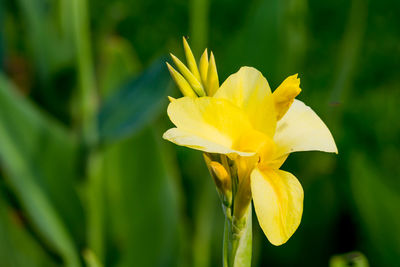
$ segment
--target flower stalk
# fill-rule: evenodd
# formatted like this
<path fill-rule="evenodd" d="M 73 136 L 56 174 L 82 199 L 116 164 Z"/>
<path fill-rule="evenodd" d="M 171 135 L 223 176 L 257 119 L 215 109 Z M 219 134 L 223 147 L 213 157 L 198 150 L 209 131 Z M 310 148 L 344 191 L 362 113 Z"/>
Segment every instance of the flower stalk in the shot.
<path fill-rule="evenodd" d="M 224 232 L 223 255 L 223 267 L 251 267 L 252 247 L 252 208 L 251 203 L 247 208 L 245 215 L 241 219 L 237 220 L 236 218 L 229 215 L 230 214 L 225 214 L 225 227 Z"/>
<path fill-rule="evenodd" d="M 215 183 L 222 205 L 225 217 L 223 252 L 223 267 L 251 267 L 252 237 L 252 210 L 250 192 L 250 185 L 248 181 L 250 177 L 244 177 L 239 184 L 239 178 L 237 165 L 234 161 L 223 155 L 205 153 L 204 158 Z"/>

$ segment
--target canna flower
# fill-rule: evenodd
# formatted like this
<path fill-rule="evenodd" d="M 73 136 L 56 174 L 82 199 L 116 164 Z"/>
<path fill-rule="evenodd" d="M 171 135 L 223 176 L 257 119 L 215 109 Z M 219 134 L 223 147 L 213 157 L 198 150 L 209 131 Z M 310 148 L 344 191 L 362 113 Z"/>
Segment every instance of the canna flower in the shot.
<path fill-rule="evenodd" d="M 259 71 L 251 67 L 241 67 L 237 73 L 233 74 L 219 87 L 214 57 L 212 57 L 212 68 L 205 51 L 200 62 L 200 70 L 194 71 L 197 67 L 196 62 L 189 64 L 190 70 L 183 66 L 173 57 L 175 64 L 182 74 L 180 77 L 181 85 L 176 82 L 185 96 L 177 99 L 172 98 L 167 111 L 170 119 L 176 127 L 169 129 L 164 133 L 163 138 L 179 145 L 205 152 L 206 162 L 220 191 L 225 197 L 225 206 L 232 208 L 232 218 L 239 220 L 245 213 L 252 200 L 259 223 L 268 240 L 274 245 L 281 245 L 289 239 L 300 225 L 303 209 L 303 189 L 297 178 L 292 174 L 280 168 L 291 152 L 314 150 L 337 153 L 335 142 L 328 128 L 312 109 L 295 98 L 300 92 L 300 80 L 296 75 L 290 76 L 272 93 L 266 78 Z M 177 77 L 178 72 L 169 66 L 172 76 Z"/>

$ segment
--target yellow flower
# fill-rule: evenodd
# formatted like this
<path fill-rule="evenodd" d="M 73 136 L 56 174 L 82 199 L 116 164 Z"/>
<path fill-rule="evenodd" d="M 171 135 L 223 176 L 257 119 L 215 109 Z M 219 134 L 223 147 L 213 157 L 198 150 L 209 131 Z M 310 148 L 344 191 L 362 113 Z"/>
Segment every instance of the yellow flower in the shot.
<path fill-rule="evenodd" d="M 206 91 L 209 96 L 199 97 L 195 95 L 172 99 L 168 107 L 168 113 L 169 117 L 176 127 L 165 132 L 163 137 L 173 143 L 213 154 L 224 154 L 237 165 L 238 179 L 243 188 L 238 191 L 251 192 L 250 198 L 253 202 L 259 223 L 269 241 L 275 245 L 280 245 L 286 242 L 298 227 L 302 216 L 303 206 L 303 190 L 298 180 L 293 174 L 279 169 L 291 152 L 315 150 L 338 153 L 333 137 L 327 127 L 311 108 L 295 98 L 300 92 L 300 81 L 295 74 L 289 77 L 272 93 L 267 81 L 259 71 L 251 67 L 242 67 L 237 73 L 233 74 L 215 91 Z M 201 83 L 202 76 L 195 79 Z M 222 167 L 214 164 L 213 168 Z"/>

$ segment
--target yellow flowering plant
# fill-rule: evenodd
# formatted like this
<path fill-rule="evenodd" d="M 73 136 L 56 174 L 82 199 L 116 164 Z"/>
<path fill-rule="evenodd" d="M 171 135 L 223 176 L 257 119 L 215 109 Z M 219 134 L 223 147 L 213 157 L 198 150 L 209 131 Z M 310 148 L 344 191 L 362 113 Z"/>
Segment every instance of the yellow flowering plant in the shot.
<path fill-rule="evenodd" d="M 295 75 L 290 76 L 272 93 L 266 78 L 257 69 L 250 67 L 241 67 L 238 72 L 230 75 L 220 87 L 214 55 L 208 56 L 207 50 L 202 54 L 198 66 L 185 38 L 183 38 L 187 66 L 171 53 L 172 58 L 177 70 L 167 63 L 171 75 L 184 96 L 177 99 L 171 97 L 167 112 L 170 119 L 176 127 L 169 129 L 164 133 L 163 138 L 179 145 L 202 151 L 207 165 L 214 180 L 224 209 L 225 221 L 223 264 L 230 267 L 242 267 L 251 265 L 251 245 L 252 241 L 251 218 L 253 204 L 260 225 L 268 240 L 274 245 L 281 245 L 291 237 L 300 224 L 303 208 L 303 188 L 294 175 L 279 169 L 291 152 L 314 150 L 337 153 L 335 142 L 328 128 L 312 109 L 295 98 L 301 91 L 299 78 Z"/>

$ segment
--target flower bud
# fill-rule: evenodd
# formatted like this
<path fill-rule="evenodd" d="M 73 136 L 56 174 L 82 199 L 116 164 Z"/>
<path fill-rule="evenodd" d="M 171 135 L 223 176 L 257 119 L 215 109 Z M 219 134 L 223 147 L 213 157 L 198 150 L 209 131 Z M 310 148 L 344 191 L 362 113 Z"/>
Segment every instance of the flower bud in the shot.
<path fill-rule="evenodd" d="M 198 96 L 205 96 L 205 92 L 201 83 L 187 67 L 174 55 L 171 53 L 170 55 L 175 64 L 177 68 L 187 81 Z"/>
<path fill-rule="evenodd" d="M 208 155 L 204 154 L 204 157 L 209 170 L 214 181 L 223 203 L 226 207 L 230 206 L 232 202 L 232 187 L 231 178 L 229 174 L 222 164 L 216 161 L 212 161 Z"/>
<path fill-rule="evenodd" d="M 200 59 L 199 65 L 200 71 L 201 80 L 204 87 L 207 83 L 207 75 L 209 62 L 208 61 L 208 53 L 206 48 Z"/>
<path fill-rule="evenodd" d="M 196 93 L 193 90 L 189 84 L 181 74 L 177 71 L 168 63 L 166 63 L 169 70 L 170 74 L 178 87 L 184 96 L 197 97 Z"/>
<path fill-rule="evenodd" d="M 200 75 L 195 58 L 185 37 L 183 37 L 183 44 L 186 58 L 187 64 L 188 65 L 190 70 L 193 74 L 199 81 L 201 80 Z"/>
<path fill-rule="evenodd" d="M 214 56 L 212 52 L 210 54 L 210 58 L 208 66 L 207 79 L 207 87 L 206 85 L 207 91 L 207 95 L 209 96 L 213 96 L 218 89 L 219 87 L 219 81 L 218 76 L 217 69 Z"/>

